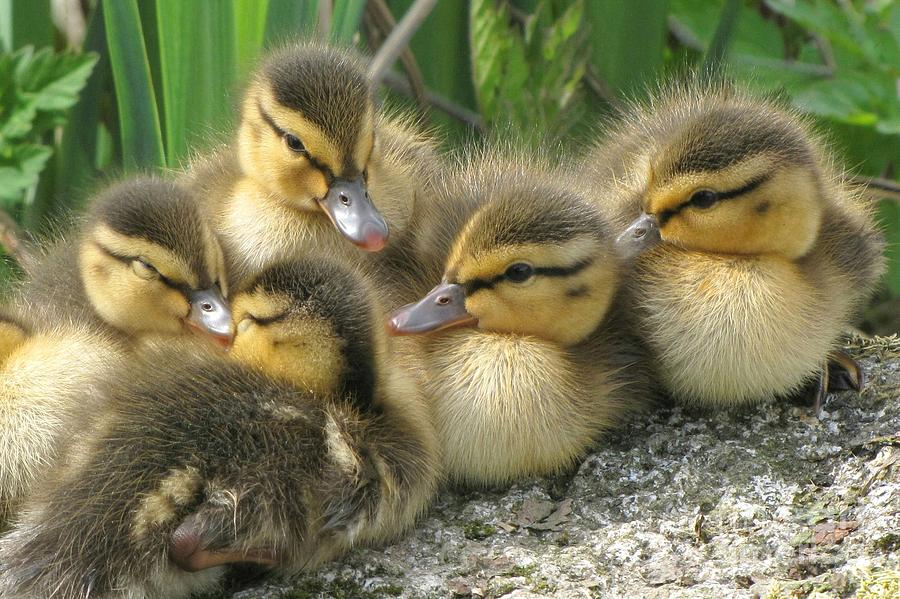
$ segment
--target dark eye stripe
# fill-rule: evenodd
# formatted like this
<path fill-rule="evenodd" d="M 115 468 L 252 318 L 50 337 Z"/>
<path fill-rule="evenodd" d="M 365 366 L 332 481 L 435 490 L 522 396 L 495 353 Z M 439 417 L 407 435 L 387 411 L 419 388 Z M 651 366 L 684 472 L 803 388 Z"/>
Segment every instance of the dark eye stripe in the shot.
<path fill-rule="evenodd" d="M 303 152 L 297 152 L 306 158 L 313 166 L 324 174 L 330 187 L 332 181 L 335 177 L 331 169 L 326 165 L 318 160 L 310 154 L 308 148 L 304 148 Z M 269 114 L 263 109 L 262 105 L 258 101 L 257 107 L 261 117 L 273 130 L 279 137 L 284 138 L 288 133 L 278 126 Z"/>
<path fill-rule="evenodd" d="M 188 293 L 192 290 L 190 286 L 175 281 L 163 275 L 157 270 L 158 280 L 165 285 L 183 294 L 187 297 Z M 116 253 L 97 242 L 93 242 L 95 246 L 108 256 L 129 266 L 132 261 L 141 259 L 135 256 L 129 256 Z"/>
<path fill-rule="evenodd" d="M 535 276 L 560 277 L 565 277 L 574 275 L 591 265 L 593 261 L 590 257 L 569 266 L 534 267 L 533 272 Z M 508 278 L 505 272 L 490 279 L 474 279 L 460 284 L 464 287 L 467 297 L 480 290 L 493 288 L 498 283 Z"/>
<path fill-rule="evenodd" d="M 284 320 L 288 317 L 288 312 L 284 312 L 270 317 L 258 318 L 251 315 L 247 315 L 258 325 L 264 326 L 278 322 Z"/>
<path fill-rule="evenodd" d="M 770 178 L 770 174 L 765 174 L 750 181 L 739 188 L 717 193 L 716 204 L 720 201 L 734 198 L 745 194 L 757 188 Z M 666 222 L 692 204 L 690 198 L 689 199 L 673 209 L 666 210 L 659 214 L 658 219 L 661 226 L 665 225 Z"/>

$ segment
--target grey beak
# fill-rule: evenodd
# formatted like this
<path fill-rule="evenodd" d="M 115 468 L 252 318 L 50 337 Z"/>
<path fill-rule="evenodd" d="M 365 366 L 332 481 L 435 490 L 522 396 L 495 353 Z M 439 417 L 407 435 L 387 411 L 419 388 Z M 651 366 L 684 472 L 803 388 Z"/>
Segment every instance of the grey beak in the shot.
<path fill-rule="evenodd" d="M 388 224 L 372 203 L 364 184 L 363 177 L 352 180 L 335 178 L 325 197 L 319 201 L 320 206 L 341 234 L 354 244 L 368 251 L 380 251 L 386 245 L 389 235 Z"/>
<path fill-rule="evenodd" d="M 208 289 L 190 292 L 188 298 L 192 309 L 187 319 L 188 324 L 211 336 L 218 342 L 227 347 L 231 344 L 234 335 L 233 333 L 231 312 L 228 304 L 217 287 L 213 287 Z"/>
<path fill-rule="evenodd" d="M 417 302 L 406 305 L 394 311 L 388 320 L 387 327 L 390 334 L 395 335 L 407 335 L 420 334 L 458 326 L 474 326 L 478 320 L 467 312 L 465 306 L 465 291 L 462 286 L 456 284 L 442 283 L 434 288 L 423 298 Z"/>
<path fill-rule="evenodd" d="M 655 216 L 643 213 L 632 222 L 616 239 L 615 244 L 621 256 L 626 259 L 632 259 L 661 242 L 658 220 Z"/>

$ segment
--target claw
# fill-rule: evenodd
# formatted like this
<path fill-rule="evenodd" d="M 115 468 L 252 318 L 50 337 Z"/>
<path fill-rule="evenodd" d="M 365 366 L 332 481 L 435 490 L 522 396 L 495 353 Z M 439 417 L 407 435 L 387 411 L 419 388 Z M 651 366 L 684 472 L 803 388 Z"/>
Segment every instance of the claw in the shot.
<path fill-rule="evenodd" d="M 835 350 L 828 354 L 828 367 L 830 378 L 830 390 L 854 390 L 858 392 L 862 391 L 865 383 L 863 371 L 857 362 L 845 352 L 841 350 Z"/>

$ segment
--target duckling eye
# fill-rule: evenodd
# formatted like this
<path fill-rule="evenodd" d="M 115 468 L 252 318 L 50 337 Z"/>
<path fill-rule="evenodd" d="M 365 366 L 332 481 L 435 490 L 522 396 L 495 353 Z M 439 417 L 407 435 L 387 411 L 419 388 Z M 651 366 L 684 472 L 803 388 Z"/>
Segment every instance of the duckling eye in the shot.
<path fill-rule="evenodd" d="M 505 272 L 506 278 L 512 282 L 519 283 L 526 281 L 532 277 L 534 273 L 533 267 L 529 264 L 525 263 L 515 263 L 508 267 Z"/>
<path fill-rule="evenodd" d="M 705 209 L 710 207 L 718 201 L 720 195 L 716 192 L 708 189 L 702 189 L 693 193 L 689 201 L 690 204 L 699 208 Z"/>
<path fill-rule="evenodd" d="M 135 259 L 131 261 L 131 266 L 134 273 L 139 277 L 146 280 L 151 280 L 159 277 L 159 273 L 157 269 L 143 259 Z"/>
<path fill-rule="evenodd" d="M 305 147 L 301 140 L 297 137 L 288 133 L 284 133 L 284 140 L 288 148 L 292 151 L 296 153 L 302 153 L 306 151 Z"/>

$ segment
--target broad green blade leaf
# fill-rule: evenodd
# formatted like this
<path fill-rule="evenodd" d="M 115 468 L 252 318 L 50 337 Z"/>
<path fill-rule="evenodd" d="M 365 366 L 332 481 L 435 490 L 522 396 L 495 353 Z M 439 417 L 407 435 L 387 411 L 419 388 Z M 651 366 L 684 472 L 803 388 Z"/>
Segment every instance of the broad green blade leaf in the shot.
<path fill-rule="evenodd" d="M 0 52 L 8 52 L 12 50 L 13 44 L 13 13 L 12 0 L 0 0 Z"/>
<path fill-rule="evenodd" d="M 331 30 L 331 37 L 334 41 L 345 44 L 352 44 L 354 35 L 358 30 L 366 0 L 334 0 L 333 7 Z"/>
<path fill-rule="evenodd" d="M 56 155 L 56 191 L 33 206 L 30 220 L 36 223 L 52 221 L 67 208 L 74 209 L 79 207 L 88 185 L 96 176 L 98 170 L 97 149 L 102 106 L 106 98 L 111 98 L 110 90 L 112 83 L 108 53 L 106 49 L 105 29 L 102 15 L 96 10 L 89 21 L 84 46 L 86 50 L 99 52 L 100 58 L 80 95 L 80 99 L 70 111 L 68 123 L 64 129 L 61 142 Z"/>
<path fill-rule="evenodd" d="M 12 0 L 9 12 L 11 19 L 11 40 L 10 49 L 16 49 L 28 45 L 39 47 L 49 46 L 53 44 L 54 28 L 51 17 L 50 0 Z"/>
<path fill-rule="evenodd" d="M 742 0 L 725 0 L 713 39 L 708 48 L 703 61 L 703 74 L 708 77 L 715 77 L 722 70 L 735 30 L 741 9 Z"/>
<path fill-rule="evenodd" d="M 318 0 L 269 0 L 268 11 L 265 34 L 266 45 L 270 47 L 279 45 L 287 40 L 307 37 L 315 31 L 318 19 Z"/>
<path fill-rule="evenodd" d="M 653 79 L 662 70 L 667 31 L 668 0 L 644 0 L 640 2 L 622 2 L 618 0 L 591 0 L 585 3 L 585 18 L 590 28 L 589 37 L 591 45 L 591 62 L 597 75 L 611 89 L 620 93 L 632 92 Z"/>
<path fill-rule="evenodd" d="M 104 19 L 119 116 L 123 161 L 126 168 L 160 167 L 166 164 L 155 97 L 136 0 L 118 0 L 101 3 Z"/>
<path fill-rule="evenodd" d="M 162 92 L 165 118 L 165 136 L 169 166 L 178 166 L 188 155 L 190 149 L 204 140 L 211 131 L 224 128 L 230 115 L 229 93 L 236 78 L 234 12 L 208 2 L 185 2 L 181 0 L 157 0 L 157 25 L 160 37 L 160 68 L 162 76 Z"/>
<path fill-rule="evenodd" d="M 235 48 L 236 64 L 240 73 L 244 73 L 250 68 L 261 50 L 266 30 L 269 0 L 234 0 L 233 4 L 234 16 Z"/>

